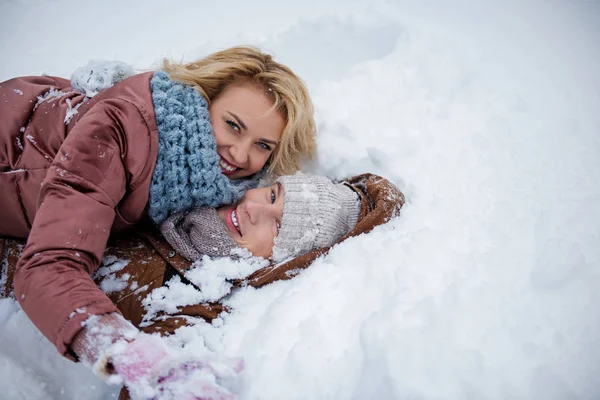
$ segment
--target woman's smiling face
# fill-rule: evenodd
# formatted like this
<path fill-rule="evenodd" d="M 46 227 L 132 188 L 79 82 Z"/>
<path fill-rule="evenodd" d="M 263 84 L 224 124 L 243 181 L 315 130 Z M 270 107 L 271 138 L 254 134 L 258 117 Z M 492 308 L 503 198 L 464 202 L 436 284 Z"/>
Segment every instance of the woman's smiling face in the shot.
<path fill-rule="evenodd" d="M 277 236 L 283 215 L 284 195 L 282 185 L 278 183 L 271 186 L 249 190 L 237 205 L 221 207 L 217 211 L 219 217 L 224 223 L 230 236 L 239 246 L 248 249 L 254 256 L 266 258 L 271 257 L 275 237 Z"/>
<path fill-rule="evenodd" d="M 273 108 L 273 102 L 260 85 L 248 81 L 229 85 L 212 101 L 209 110 L 220 161 L 219 165 L 223 173 L 231 179 L 247 177 L 261 170 L 271 155 L 281 138 L 285 125 L 285 120 L 282 114 Z"/>

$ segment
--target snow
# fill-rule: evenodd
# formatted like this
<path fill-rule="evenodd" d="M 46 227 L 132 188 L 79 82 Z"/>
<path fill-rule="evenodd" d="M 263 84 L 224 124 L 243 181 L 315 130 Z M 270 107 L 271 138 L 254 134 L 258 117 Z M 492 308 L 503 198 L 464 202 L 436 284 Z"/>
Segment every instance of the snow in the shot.
<path fill-rule="evenodd" d="M 3 298 L 0 302 L 0 340 L 2 344 L 0 351 L 0 397 L 4 400 L 45 399 L 108 399 L 115 393 L 114 388 L 109 389 L 88 368 L 58 356 L 54 347 L 40 334 L 15 302 Z"/>
<path fill-rule="evenodd" d="M 72 106 L 71 101 L 70 99 L 66 99 L 67 107 L 67 112 L 66 112 L 64 121 L 65 125 L 68 125 L 73 117 L 78 114 L 78 109 L 86 102 L 88 98 L 86 96 L 83 101 L 79 103 L 74 107 Z"/>
<path fill-rule="evenodd" d="M 103 257 L 102 262 L 102 266 L 92 275 L 95 280 L 102 278 L 99 285 L 104 292 L 108 294 L 122 290 L 127 287 L 130 276 L 128 273 L 117 275 L 116 273 L 124 269 L 130 262 L 130 260 L 122 260 L 112 255 Z M 78 253 L 74 254 L 79 257 Z"/>
<path fill-rule="evenodd" d="M 141 325 L 145 326 L 155 319 L 158 313 L 165 312 L 172 314 L 177 312 L 183 306 L 209 302 L 216 302 L 231 292 L 232 280 L 245 278 L 257 270 L 269 265 L 268 261 L 260 257 L 251 257 L 249 251 L 241 250 L 237 253 L 241 258 L 234 260 L 227 258 L 210 259 L 207 255 L 195 262 L 185 274 L 185 278 L 194 285 L 183 283 L 178 275 L 174 276 L 162 287 L 155 289 L 142 301 L 146 311 Z"/>
<path fill-rule="evenodd" d="M 90 98 L 96 95 L 102 90 L 110 87 L 124 79 L 135 74 L 131 66 L 123 62 L 99 60 L 93 60 L 84 66 L 77 68 L 71 76 L 71 83 L 74 88 L 86 94 L 86 97 Z"/>
<path fill-rule="evenodd" d="M 249 257 L 232 260 L 227 258 L 213 259 L 205 256 L 194 264 L 186 273 L 185 278 L 201 289 L 202 297 L 202 302 L 206 302 L 217 301 L 230 292 L 231 285 L 229 282 L 236 279 L 245 278 L 257 270 L 269 265 L 268 261 L 260 257 Z"/>
<path fill-rule="evenodd" d="M 463 398 L 594 399 L 600 397 L 596 370 L 600 362 L 600 321 L 596 315 L 600 297 L 600 86 L 600 2 L 563 1 L 489 4 L 461 2 L 427 4 L 377 1 L 231 2 L 212 4 L 183 1 L 156 14 L 157 1 L 80 3 L 64 0 L 48 3 L 31 0 L 1 3 L 0 81 L 18 75 L 47 73 L 66 77 L 92 59 L 123 60 L 137 69 L 151 68 L 162 57 L 194 59 L 213 50 L 240 43 L 259 44 L 306 79 L 315 102 L 319 132 L 317 157 L 303 169 L 337 178 L 370 171 L 389 178 L 405 193 L 407 202 L 398 218 L 368 234 L 347 240 L 293 279 L 258 289 L 242 288 L 226 300 L 233 312 L 210 323 L 183 328 L 167 339 L 196 353 L 245 358 L 244 380 L 238 392 L 241 399 L 406 399 Z M 101 383 L 84 367 L 59 358 L 12 300 L 0 300 L 0 386 L 8 399 L 102 399 L 116 396 L 116 390 Z M 72 24 L 47 24 L 46 20 L 59 20 L 65 10 L 85 18 L 86 35 L 72 35 Z M 64 52 L 64 36 L 69 36 L 69 52 Z M 187 301 L 205 293 L 187 293 Z M 30 34 L 19 27 L 36 25 Z M 228 18 L 198 18 L 210 14 Z"/>
<path fill-rule="evenodd" d="M 37 101 L 33 108 L 34 112 L 43 102 L 52 102 L 65 96 L 73 92 L 64 92 L 51 88 L 49 91 L 37 97 Z"/>

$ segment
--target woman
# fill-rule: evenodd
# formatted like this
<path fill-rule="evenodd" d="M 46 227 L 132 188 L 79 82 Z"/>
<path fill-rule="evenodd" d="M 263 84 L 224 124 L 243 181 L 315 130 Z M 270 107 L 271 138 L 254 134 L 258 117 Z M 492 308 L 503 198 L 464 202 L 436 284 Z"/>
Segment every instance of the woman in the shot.
<path fill-rule="evenodd" d="M 315 134 L 312 105 L 305 86 L 289 69 L 254 48 L 238 47 L 216 53 L 191 64 L 164 63 L 163 70 L 135 75 L 90 98 L 71 88 L 69 80 L 53 77 L 25 77 L 0 83 L 0 171 L 0 235 L 28 239 L 13 276 L 16 299 L 32 321 L 64 356 L 75 358 L 70 345 L 90 315 L 104 315 L 118 311 L 110 299 L 91 281 L 90 274 L 97 269 L 110 234 L 133 227 L 147 215 L 158 224 L 170 215 L 195 206 L 216 206 L 235 202 L 247 187 L 256 184 L 255 175 L 264 170 L 278 174 L 297 170 L 300 156 L 313 154 Z"/>
<path fill-rule="evenodd" d="M 135 231 L 141 235 L 119 240 L 108 248 L 106 256 L 110 259 L 129 259 L 129 263 L 117 272 L 118 279 L 127 278 L 124 288 L 109 294 L 125 318 L 146 333 L 171 334 L 177 328 L 198 318 L 210 321 L 225 309 L 220 303 L 195 304 L 179 307 L 176 314 L 146 315 L 141 301 L 154 289 L 159 288 L 173 277 L 184 281 L 191 264 L 181 254 L 193 261 L 208 253 L 216 256 L 238 254 L 236 247 L 246 248 L 254 254 L 270 255 L 273 265 L 260 269 L 249 276 L 232 282 L 232 288 L 244 285 L 259 287 L 280 279 L 289 279 L 311 264 L 314 259 L 328 251 L 331 246 L 353 236 L 367 232 L 398 214 L 404 202 L 403 194 L 392 184 L 383 178 L 368 174 L 352 178 L 342 184 L 335 185 L 324 178 L 298 174 L 279 178 L 274 185 L 249 191 L 240 203 L 215 210 L 199 209 L 171 217 L 161 225 L 161 229 L 171 246 L 159 235 L 149 232 Z M 163 346 L 156 338 L 141 335 L 128 325 L 122 323 L 122 330 L 138 336 L 133 342 L 139 341 L 121 360 L 131 359 L 131 352 L 137 358 L 165 359 Z M 108 350 L 90 350 L 98 340 L 87 343 L 76 340 L 77 345 L 87 349 L 85 361 L 96 364 L 97 373 L 106 373 L 106 357 L 98 355 Z M 9 268 L 17 256 L 17 245 L 12 241 L 4 252 Z M 141 347 L 157 349 L 158 357 L 151 351 L 138 352 Z M 119 326 L 118 321 L 124 318 L 112 315 L 112 326 Z M 227 395 L 226 389 L 213 387 L 216 393 Z M 157 374 L 148 367 L 144 372 L 148 375 Z M 106 276 L 98 276 L 100 285 Z M 123 390 L 121 398 L 127 398 L 127 393 Z M 108 344 L 117 340 L 113 336 Z"/>

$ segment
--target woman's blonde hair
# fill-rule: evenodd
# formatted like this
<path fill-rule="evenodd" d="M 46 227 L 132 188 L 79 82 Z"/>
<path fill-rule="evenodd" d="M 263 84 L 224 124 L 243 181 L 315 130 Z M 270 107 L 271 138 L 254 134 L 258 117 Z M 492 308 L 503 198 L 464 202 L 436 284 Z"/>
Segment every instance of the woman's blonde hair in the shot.
<path fill-rule="evenodd" d="M 263 86 L 266 93 L 270 95 L 274 104 L 273 108 L 282 113 L 286 122 L 281 139 L 268 161 L 268 172 L 278 175 L 289 174 L 299 170 L 301 155 L 311 159 L 315 146 L 315 138 L 316 130 L 314 118 L 314 109 L 307 89 L 302 80 L 287 67 L 273 60 L 271 55 L 263 53 L 257 48 L 246 46 L 238 46 L 214 53 L 195 62 L 189 63 L 177 63 L 167 60 L 163 61 L 163 67 L 174 80 L 193 86 L 210 102 L 215 98 L 230 84 L 245 81 L 251 81 Z"/>

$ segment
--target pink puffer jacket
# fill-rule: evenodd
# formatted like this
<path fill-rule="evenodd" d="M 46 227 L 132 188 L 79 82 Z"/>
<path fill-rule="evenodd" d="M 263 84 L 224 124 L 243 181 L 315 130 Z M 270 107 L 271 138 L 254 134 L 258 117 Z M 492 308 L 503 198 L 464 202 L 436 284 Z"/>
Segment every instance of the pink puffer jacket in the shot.
<path fill-rule="evenodd" d="M 23 309 L 38 328 L 65 356 L 72 339 L 88 316 L 119 311 L 89 277 L 98 267 L 110 233 L 133 226 L 142 218 L 148 200 L 150 183 L 157 157 L 158 136 L 150 88 L 151 72 L 131 77 L 90 99 L 71 88 L 69 80 L 53 77 L 23 77 L 0 83 L 0 221 L 0 236 L 28 237 L 27 245 L 18 264 L 14 279 L 15 294 Z"/>

